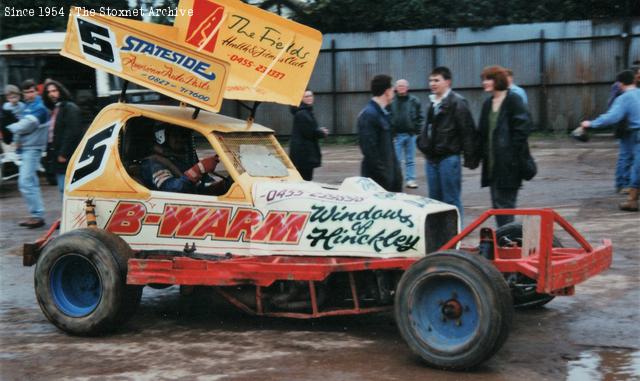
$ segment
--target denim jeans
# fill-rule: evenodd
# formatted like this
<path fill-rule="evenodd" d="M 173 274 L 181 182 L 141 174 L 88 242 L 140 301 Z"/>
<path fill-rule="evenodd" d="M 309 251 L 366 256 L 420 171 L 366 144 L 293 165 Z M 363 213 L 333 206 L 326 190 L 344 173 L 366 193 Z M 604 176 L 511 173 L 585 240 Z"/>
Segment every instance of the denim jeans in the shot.
<path fill-rule="evenodd" d="M 64 193 L 64 187 L 65 177 L 65 173 L 56 173 L 56 178 L 58 190 L 61 192 L 59 193 Z"/>
<path fill-rule="evenodd" d="M 492 207 L 495 209 L 512 209 L 516 208 L 517 196 L 519 188 L 497 188 L 492 184 L 490 188 L 492 203 Z M 515 220 L 515 217 L 512 215 L 506 216 L 495 216 L 498 227 L 502 226 Z"/>
<path fill-rule="evenodd" d="M 616 166 L 615 179 L 615 185 L 616 189 L 626 188 L 630 186 L 630 173 L 634 160 L 634 153 L 635 137 L 637 133 L 629 133 L 623 138 L 619 139 L 619 153 Z"/>
<path fill-rule="evenodd" d="M 407 133 L 400 133 L 395 136 L 394 143 L 396 156 L 403 169 L 404 177 L 404 182 L 415 181 L 416 177 L 415 172 L 415 162 L 416 140 L 416 135 L 412 135 Z"/>
<path fill-rule="evenodd" d="M 633 155 L 633 160 L 631 169 L 630 174 L 628 187 L 639 189 L 640 187 L 640 129 L 636 129 L 631 135 L 631 140 L 633 143 L 632 149 Z"/>
<path fill-rule="evenodd" d="M 461 200 L 461 160 L 459 155 L 451 155 L 437 163 L 427 160 L 426 165 L 426 173 L 429 192 L 429 198 L 430 198 L 454 205 L 458 208 L 461 223 L 463 220 L 463 210 Z"/>
<path fill-rule="evenodd" d="M 40 189 L 37 171 L 40 165 L 43 149 L 35 148 L 23 148 L 21 151 L 21 164 L 19 170 L 19 176 L 18 183 L 19 189 L 27 205 L 31 217 L 40 218 L 44 218 L 44 206 Z"/>

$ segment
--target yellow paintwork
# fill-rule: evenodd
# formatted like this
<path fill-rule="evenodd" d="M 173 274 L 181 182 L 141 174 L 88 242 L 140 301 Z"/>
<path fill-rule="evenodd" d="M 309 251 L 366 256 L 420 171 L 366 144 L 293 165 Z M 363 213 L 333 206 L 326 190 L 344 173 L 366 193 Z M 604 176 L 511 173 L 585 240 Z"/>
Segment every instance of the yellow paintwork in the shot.
<path fill-rule="evenodd" d="M 90 137 L 116 123 L 119 132 L 129 119 L 142 116 L 151 119 L 185 127 L 198 132 L 208 140 L 234 181 L 233 185 L 226 195 L 218 197 L 221 200 L 251 203 L 252 185 L 258 181 L 274 181 L 278 182 L 301 181 L 302 179 L 283 149 L 276 141 L 276 148 L 288 167 L 289 176 L 280 178 L 252 177 L 247 172 L 239 174 L 214 134 L 214 132 L 226 133 L 231 132 L 267 132 L 273 134 L 273 130 L 260 125 L 212 113 L 201 111 L 196 119 L 192 119 L 194 109 L 186 107 L 115 103 L 104 108 L 95 118 L 72 157 L 66 175 L 67 183 L 78 165 L 78 160 Z M 150 191 L 129 176 L 122 164 L 117 141 L 108 148 L 105 168 L 98 177 L 73 189 L 67 186 L 64 193 L 68 196 L 87 198 L 140 199 L 149 199 Z"/>
<path fill-rule="evenodd" d="M 114 75 L 166 95 L 177 100 L 214 112 L 219 111 L 223 100 L 225 85 L 229 71 L 229 65 L 226 61 L 201 53 L 182 44 L 176 44 L 177 29 L 170 27 L 98 14 L 86 14 L 81 8 L 73 8 L 70 14 L 64 44 L 60 54 L 89 66 L 106 71 Z M 85 26 L 85 34 L 80 42 L 79 23 Z M 108 33 L 108 36 L 92 31 L 87 25 L 96 26 L 98 32 Z M 112 60 L 101 58 L 101 55 L 111 56 Z M 202 68 L 197 71 L 193 68 Z"/>
<path fill-rule="evenodd" d="M 322 44 L 322 34 L 314 29 L 237 0 L 180 0 L 174 25 L 178 32 L 178 42 L 192 49 L 226 61 L 230 63 L 230 73 L 224 96 L 227 99 L 238 99 L 271 102 L 298 106 L 310 78 Z"/>

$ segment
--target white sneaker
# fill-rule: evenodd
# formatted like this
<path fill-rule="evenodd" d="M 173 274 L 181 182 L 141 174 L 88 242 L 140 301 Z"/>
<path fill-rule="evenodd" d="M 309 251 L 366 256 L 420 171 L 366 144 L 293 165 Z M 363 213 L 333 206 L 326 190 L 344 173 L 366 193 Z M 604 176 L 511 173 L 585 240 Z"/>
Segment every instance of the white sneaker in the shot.
<path fill-rule="evenodd" d="M 409 188 L 414 189 L 418 188 L 418 186 L 416 182 L 412 180 L 408 181 L 407 180 L 406 187 Z"/>

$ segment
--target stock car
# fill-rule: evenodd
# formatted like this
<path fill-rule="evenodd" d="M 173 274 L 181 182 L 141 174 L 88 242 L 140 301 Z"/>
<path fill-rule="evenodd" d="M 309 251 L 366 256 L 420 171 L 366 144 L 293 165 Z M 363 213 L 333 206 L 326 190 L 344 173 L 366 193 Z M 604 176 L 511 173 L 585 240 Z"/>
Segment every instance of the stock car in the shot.
<path fill-rule="evenodd" d="M 195 287 L 217 293 L 244 312 L 255 315 L 290 318 L 311 318 L 393 311 L 400 332 L 410 348 L 430 366 L 447 369 L 469 369 L 489 359 L 507 339 L 515 307 L 539 307 L 559 295 L 572 295 L 575 285 L 611 266 L 612 244 L 607 240 L 593 248 L 571 225 L 552 210 L 488 210 L 462 231 L 456 207 L 420 196 L 387 192 L 369 178 L 349 177 L 337 186 L 303 181 L 271 130 L 256 123 L 180 106 L 135 105 L 117 102 L 100 111 L 85 135 L 68 166 L 61 222 L 55 225 L 37 242 L 24 245 L 24 265 L 35 265 L 35 294 L 45 316 L 60 329 L 72 335 L 100 335 L 126 326 L 140 302 L 143 287 L 180 286 L 185 289 Z M 193 194 L 151 190 L 141 181 L 140 166 L 153 142 L 153 129 L 159 122 L 187 130 L 193 137 L 189 145 L 194 160 L 216 153 L 221 161 L 210 179 L 219 184 L 217 194 Z M 511 224 L 496 230 L 486 226 L 487 219 L 498 214 L 522 215 L 523 224 Z M 564 229 L 576 244 L 564 247 L 554 236 L 554 227 Z M 478 242 L 470 245 L 471 233 L 478 231 Z"/>

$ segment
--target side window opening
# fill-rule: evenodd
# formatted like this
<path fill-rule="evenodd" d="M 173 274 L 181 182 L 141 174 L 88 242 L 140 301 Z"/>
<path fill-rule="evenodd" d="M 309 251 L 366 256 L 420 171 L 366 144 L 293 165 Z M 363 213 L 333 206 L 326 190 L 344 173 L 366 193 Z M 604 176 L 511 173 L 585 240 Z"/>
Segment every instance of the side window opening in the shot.
<path fill-rule="evenodd" d="M 119 137 L 119 145 L 121 160 L 129 175 L 136 181 L 150 190 L 172 192 L 214 195 L 218 196 L 226 193 L 231 186 L 232 181 L 222 163 L 211 165 L 211 158 L 215 156 L 215 152 L 207 140 L 199 133 L 187 128 L 143 117 L 136 117 L 128 120 Z M 207 164 L 207 168 L 216 167 L 205 174 L 201 174 L 202 163 Z"/>
<path fill-rule="evenodd" d="M 250 176 L 258 177 L 285 177 L 289 175 L 287 169 L 294 169 L 282 155 L 280 151 L 275 147 L 279 146 L 273 133 L 267 132 L 230 132 L 226 133 L 218 132 L 214 132 L 215 136 L 222 146 L 225 153 L 231 160 L 236 171 L 240 174 L 247 172 Z"/>

